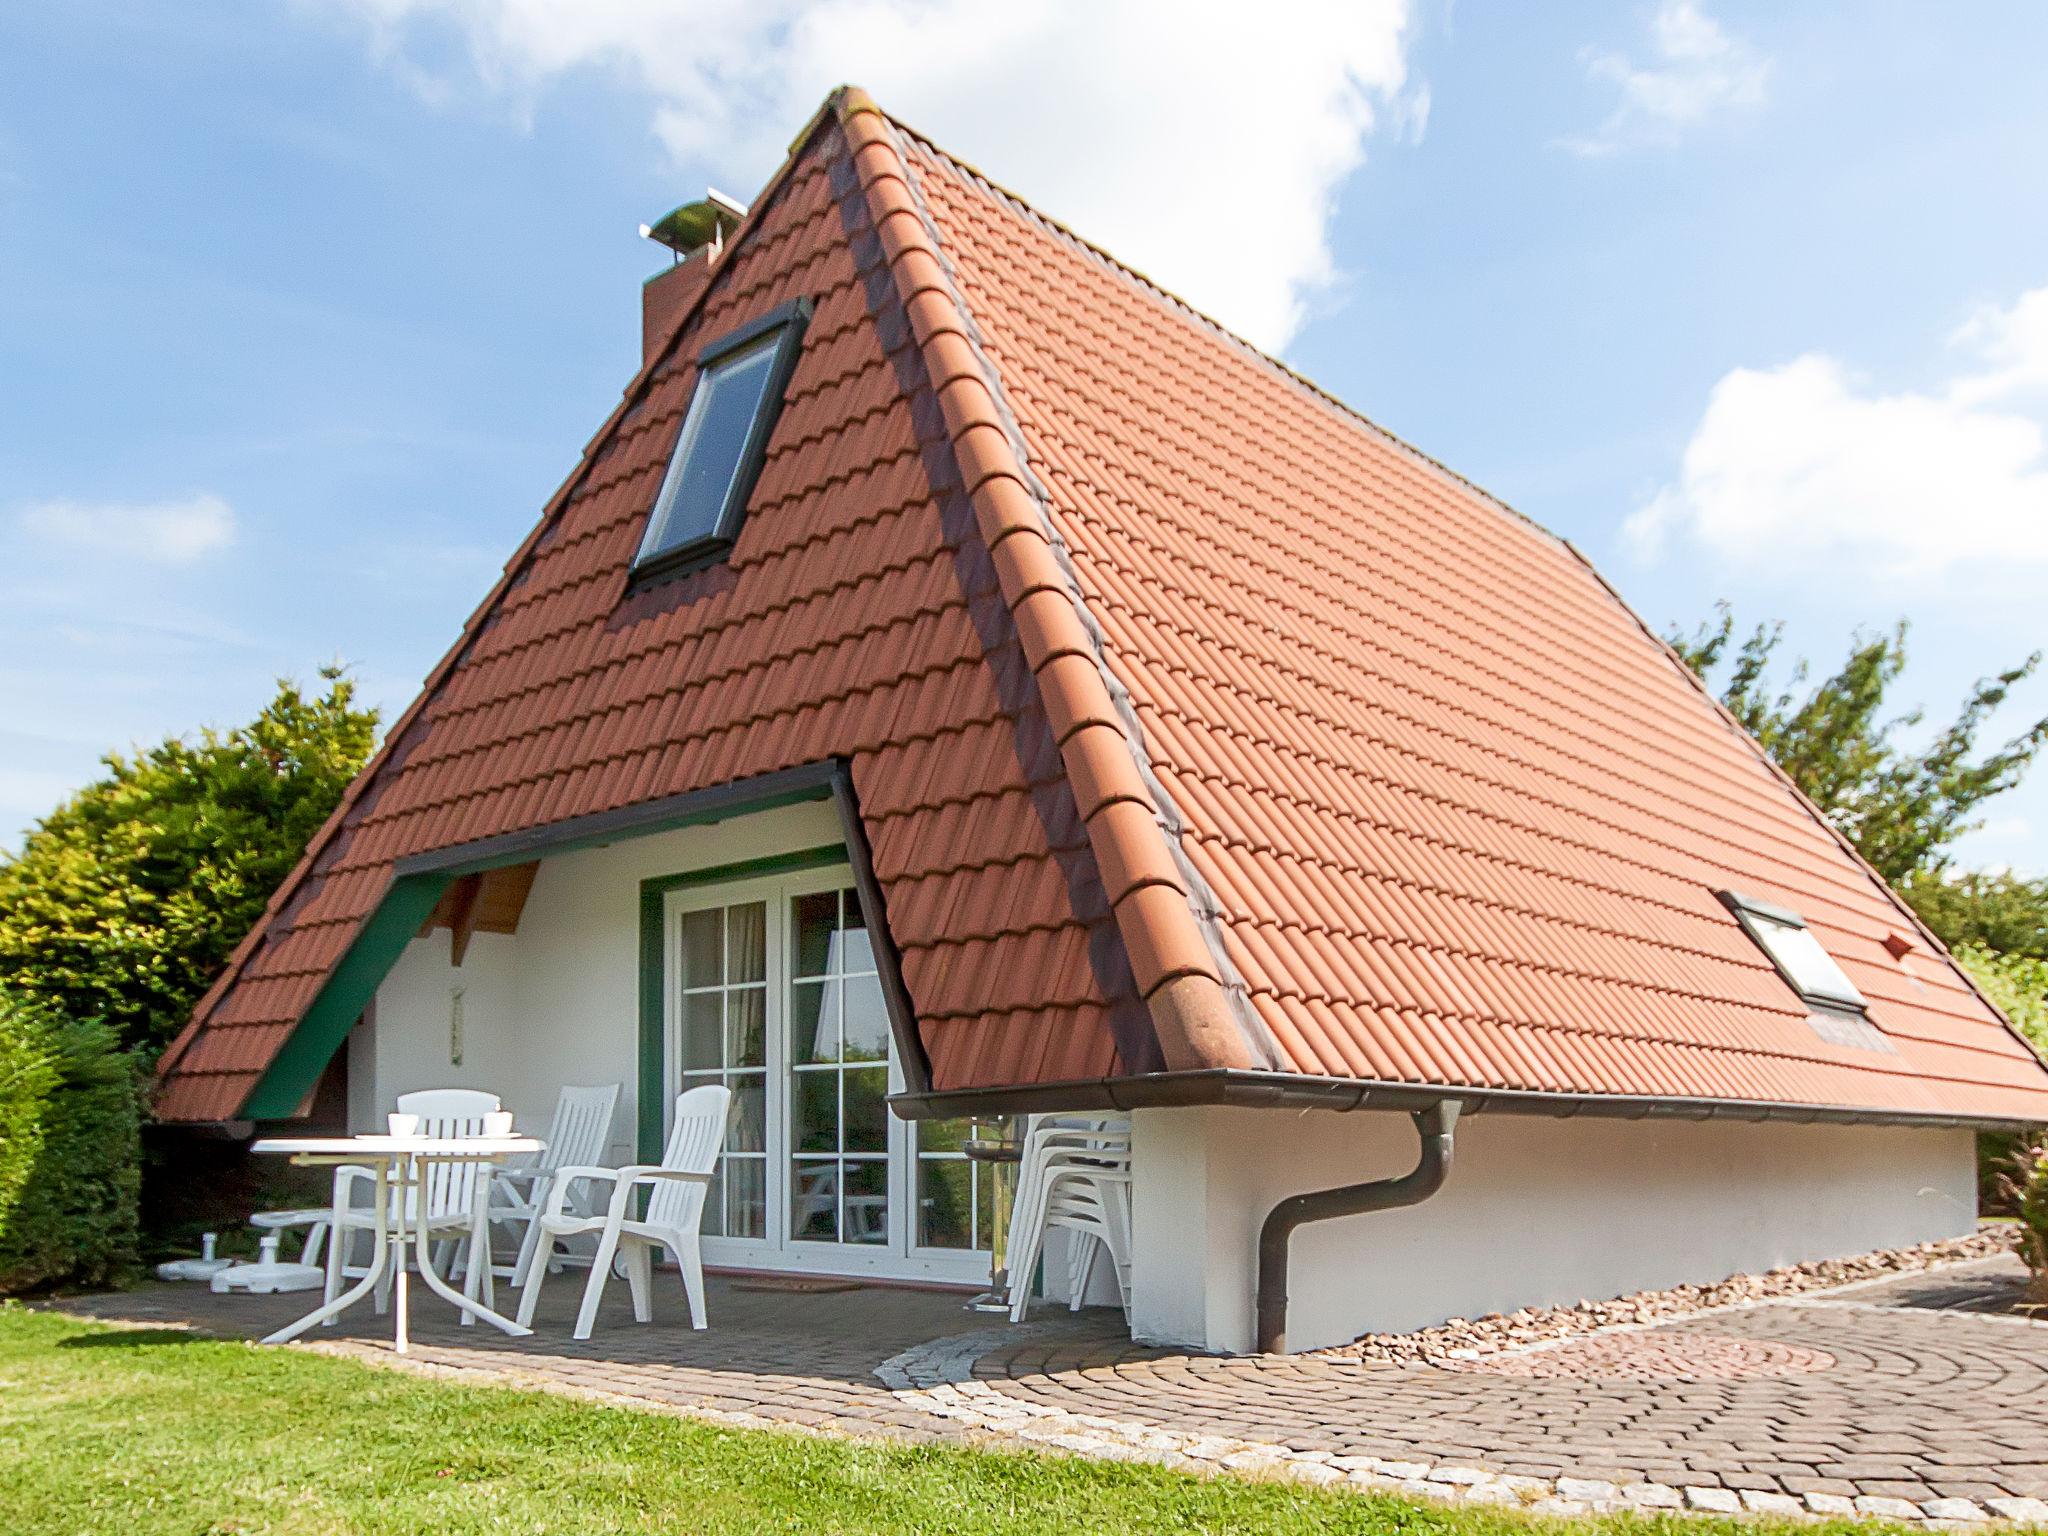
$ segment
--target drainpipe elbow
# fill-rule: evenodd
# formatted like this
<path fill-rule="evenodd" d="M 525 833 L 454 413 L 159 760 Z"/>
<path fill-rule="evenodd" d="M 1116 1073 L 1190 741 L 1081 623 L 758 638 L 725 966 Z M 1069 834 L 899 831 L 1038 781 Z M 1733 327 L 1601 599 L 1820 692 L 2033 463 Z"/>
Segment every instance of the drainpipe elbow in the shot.
<path fill-rule="evenodd" d="M 1455 1127 L 1461 1105 L 1456 1100 L 1442 1100 L 1411 1116 L 1421 1145 L 1417 1164 L 1407 1175 L 1297 1194 L 1278 1201 L 1266 1216 L 1259 1237 L 1256 1307 L 1257 1348 L 1263 1353 L 1285 1353 L 1290 1241 L 1296 1228 L 1314 1222 L 1419 1204 L 1434 1195 L 1447 1180 L 1453 1159 Z"/>

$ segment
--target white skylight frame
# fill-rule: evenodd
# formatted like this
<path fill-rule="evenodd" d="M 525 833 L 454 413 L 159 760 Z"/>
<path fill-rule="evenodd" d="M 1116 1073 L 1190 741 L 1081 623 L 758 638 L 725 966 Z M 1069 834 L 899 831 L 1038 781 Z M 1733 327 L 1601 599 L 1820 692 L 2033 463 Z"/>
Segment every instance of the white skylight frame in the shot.
<path fill-rule="evenodd" d="M 1798 912 L 1729 891 L 1716 893 L 1789 986 L 1809 1007 L 1862 1015 L 1869 1003 L 1835 958 L 1825 949 Z"/>

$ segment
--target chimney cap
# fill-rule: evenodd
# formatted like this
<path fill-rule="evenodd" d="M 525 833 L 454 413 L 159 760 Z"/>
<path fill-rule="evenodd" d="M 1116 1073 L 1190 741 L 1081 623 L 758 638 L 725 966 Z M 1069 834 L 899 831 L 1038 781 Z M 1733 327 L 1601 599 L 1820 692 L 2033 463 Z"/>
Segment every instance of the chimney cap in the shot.
<path fill-rule="evenodd" d="M 716 251 L 746 216 L 747 206 L 714 189 L 708 189 L 705 198 L 679 206 L 651 225 L 640 225 L 640 235 L 666 246 L 684 258 L 707 245 Z"/>

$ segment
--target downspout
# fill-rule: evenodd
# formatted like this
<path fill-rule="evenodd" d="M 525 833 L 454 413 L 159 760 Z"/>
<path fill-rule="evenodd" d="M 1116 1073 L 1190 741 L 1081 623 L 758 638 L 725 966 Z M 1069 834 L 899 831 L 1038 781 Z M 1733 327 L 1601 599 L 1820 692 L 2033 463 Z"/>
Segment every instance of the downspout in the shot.
<path fill-rule="evenodd" d="M 1312 1222 L 1415 1205 L 1430 1198 L 1445 1182 L 1452 1162 L 1455 1124 L 1461 1107 L 1457 1100 L 1443 1100 L 1411 1115 L 1422 1145 L 1417 1166 L 1407 1175 L 1297 1194 L 1283 1199 L 1271 1209 L 1263 1222 L 1259 1240 L 1256 1309 L 1257 1349 L 1263 1353 L 1285 1353 L 1286 1345 L 1290 1238 L 1298 1227 Z"/>

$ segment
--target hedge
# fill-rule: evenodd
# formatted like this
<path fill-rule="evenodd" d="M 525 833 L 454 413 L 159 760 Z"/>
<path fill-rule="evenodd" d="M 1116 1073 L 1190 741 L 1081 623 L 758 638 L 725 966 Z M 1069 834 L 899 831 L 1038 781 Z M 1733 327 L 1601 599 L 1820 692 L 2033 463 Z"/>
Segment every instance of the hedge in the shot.
<path fill-rule="evenodd" d="M 101 1284 L 118 1277 L 136 1262 L 140 1103 L 137 1073 L 111 1027 L 62 1019 L 22 1000 L 0 992 L 0 1295 L 54 1286 Z"/>

